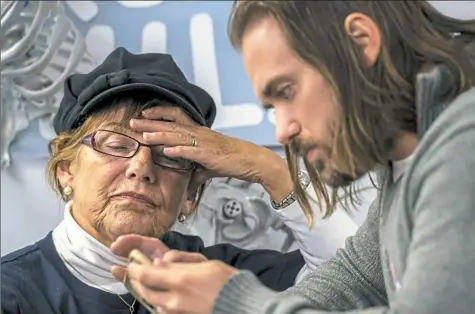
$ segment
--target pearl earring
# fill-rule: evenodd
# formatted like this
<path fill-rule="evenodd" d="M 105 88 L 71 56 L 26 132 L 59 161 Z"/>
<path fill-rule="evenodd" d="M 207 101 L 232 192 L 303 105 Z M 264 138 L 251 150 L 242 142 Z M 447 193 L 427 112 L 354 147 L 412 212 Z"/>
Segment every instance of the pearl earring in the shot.
<path fill-rule="evenodd" d="M 187 217 L 182 213 L 180 213 L 179 217 L 178 215 L 178 220 L 180 223 L 184 223 L 185 222 Z"/>
<path fill-rule="evenodd" d="M 72 187 L 68 186 L 66 186 L 63 190 L 63 194 L 67 196 L 70 196 L 71 195 L 73 191 Z"/>

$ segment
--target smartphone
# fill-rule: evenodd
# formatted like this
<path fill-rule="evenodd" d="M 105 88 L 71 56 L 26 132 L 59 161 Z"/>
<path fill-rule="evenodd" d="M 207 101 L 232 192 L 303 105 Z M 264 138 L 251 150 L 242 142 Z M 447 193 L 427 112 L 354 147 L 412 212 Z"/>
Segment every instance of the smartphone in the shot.
<path fill-rule="evenodd" d="M 137 301 L 145 307 L 151 314 L 155 314 L 156 312 L 153 306 L 148 303 L 136 292 L 132 286 L 128 277 L 127 272 L 124 278 L 124 284 L 128 291 L 135 297 Z M 129 253 L 129 263 L 136 263 L 144 265 L 150 265 L 152 264 L 152 260 L 150 258 L 140 251 L 136 249 L 135 249 Z"/>

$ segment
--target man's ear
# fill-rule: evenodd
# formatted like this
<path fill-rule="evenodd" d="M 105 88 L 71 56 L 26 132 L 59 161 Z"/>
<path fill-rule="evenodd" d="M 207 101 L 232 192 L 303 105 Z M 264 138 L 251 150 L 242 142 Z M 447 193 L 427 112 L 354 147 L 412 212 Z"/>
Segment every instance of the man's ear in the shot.
<path fill-rule="evenodd" d="M 379 55 L 381 47 L 381 33 L 375 21 L 366 15 L 361 13 L 352 13 L 347 16 L 344 22 L 344 27 L 347 34 L 353 41 L 361 47 L 365 58 L 365 65 L 369 67 L 373 66 Z"/>
<path fill-rule="evenodd" d="M 73 187 L 74 176 L 72 170 L 71 162 L 66 161 L 62 161 L 58 163 L 57 172 L 57 177 L 62 187 L 64 188 L 68 186 Z"/>

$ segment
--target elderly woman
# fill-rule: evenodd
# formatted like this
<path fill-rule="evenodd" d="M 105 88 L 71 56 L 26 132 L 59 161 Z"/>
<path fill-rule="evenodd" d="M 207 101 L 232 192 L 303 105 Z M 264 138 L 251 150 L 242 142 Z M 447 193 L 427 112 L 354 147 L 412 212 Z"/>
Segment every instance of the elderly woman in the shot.
<path fill-rule="evenodd" d="M 117 49 L 98 67 L 86 75 L 72 75 L 65 83 L 64 96 L 53 125 L 58 135 L 52 142 L 48 171 L 51 184 L 67 203 L 64 221 L 43 239 L 2 258 L 2 313 L 50 314 L 55 313 L 79 314 L 146 313 L 145 309 L 110 272 L 113 266 L 125 267 L 128 260 L 112 253 L 109 246 L 121 236 L 133 234 L 160 239 L 165 244 L 160 253 L 165 260 L 179 261 L 182 257 L 178 251 L 193 252 L 181 261 L 219 260 L 238 268 L 252 270 L 268 288 L 283 290 L 292 285 L 323 259 L 329 258 L 342 243 L 356 228 L 347 216 L 335 216 L 330 220 L 317 220 L 313 230 L 304 229 L 305 219 L 291 196 L 292 182 L 285 164 L 276 154 L 261 147 L 216 133 L 209 129 L 214 119 L 216 107 L 208 94 L 187 81 L 170 56 L 163 54 L 134 55 L 123 49 Z M 272 197 L 274 206 L 289 227 L 293 229 L 301 249 L 287 254 L 267 250 L 247 251 L 226 244 L 204 247 L 200 238 L 169 231 L 177 220 L 183 222 L 195 209 L 203 189 L 202 181 L 213 176 L 231 176 L 262 184 Z M 165 152 L 175 141 L 176 146 L 188 142 L 203 161 L 200 165 L 187 159 L 168 157 Z M 179 124 L 194 126 L 197 132 L 193 134 L 142 131 L 166 126 L 179 131 Z M 167 133 L 169 142 L 162 145 L 147 144 L 158 132 L 162 137 Z M 243 165 L 232 173 L 226 171 L 230 163 Z M 311 239 L 320 245 L 321 252 L 311 244 Z M 309 184 L 302 173 L 303 184 Z"/>

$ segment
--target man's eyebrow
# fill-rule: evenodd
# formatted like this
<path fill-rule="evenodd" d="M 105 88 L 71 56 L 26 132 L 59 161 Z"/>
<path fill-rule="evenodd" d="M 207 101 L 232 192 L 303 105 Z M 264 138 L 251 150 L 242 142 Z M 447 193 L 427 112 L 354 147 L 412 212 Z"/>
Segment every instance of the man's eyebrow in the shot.
<path fill-rule="evenodd" d="M 274 97 L 275 91 L 278 85 L 285 81 L 289 81 L 289 77 L 286 75 L 278 75 L 267 82 L 261 93 L 261 97 L 263 100 Z"/>

